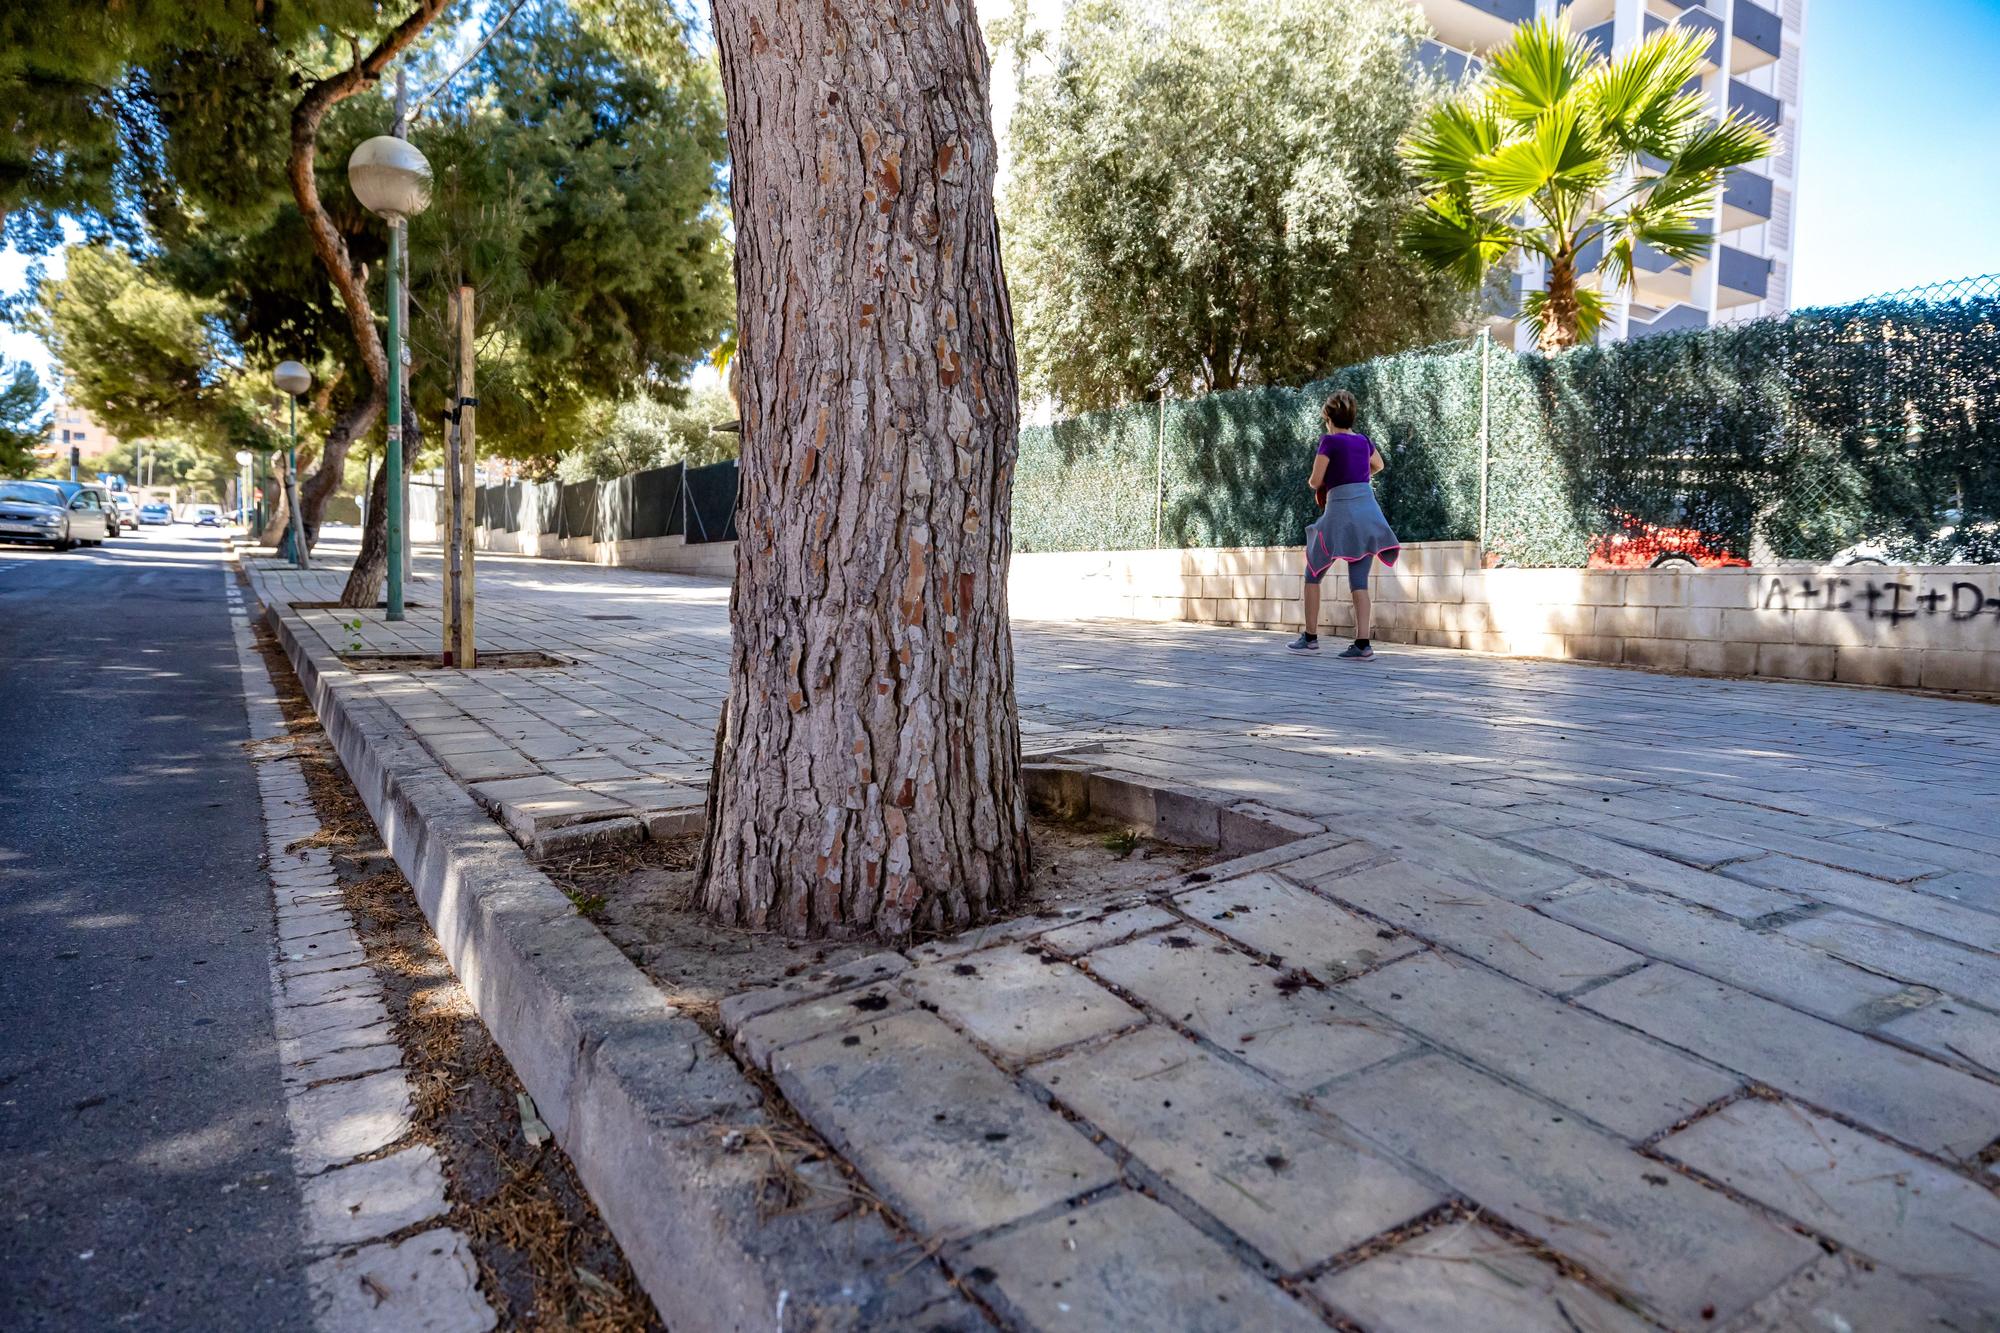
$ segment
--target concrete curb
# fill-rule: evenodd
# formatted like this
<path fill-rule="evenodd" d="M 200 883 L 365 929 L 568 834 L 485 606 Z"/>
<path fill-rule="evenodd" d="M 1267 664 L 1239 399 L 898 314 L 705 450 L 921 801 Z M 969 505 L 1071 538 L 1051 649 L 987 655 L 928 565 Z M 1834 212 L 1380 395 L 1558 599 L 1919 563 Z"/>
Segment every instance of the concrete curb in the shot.
<path fill-rule="evenodd" d="M 949 1282 L 936 1260 L 920 1257 L 871 1210 L 834 1218 L 825 1209 L 764 1216 L 763 1163 L 726 1132 L 767 1123 L 761 1093 L 732 1058 L 588 922 L 373 694 L 379 683 L 343 667 L 334 649 L 239 560 L 316 713 L 476 1008 L 566 1152 L 669 1328 L 702 1330 L 965 1329 L 990 1327 L 987 1317 Z"/>

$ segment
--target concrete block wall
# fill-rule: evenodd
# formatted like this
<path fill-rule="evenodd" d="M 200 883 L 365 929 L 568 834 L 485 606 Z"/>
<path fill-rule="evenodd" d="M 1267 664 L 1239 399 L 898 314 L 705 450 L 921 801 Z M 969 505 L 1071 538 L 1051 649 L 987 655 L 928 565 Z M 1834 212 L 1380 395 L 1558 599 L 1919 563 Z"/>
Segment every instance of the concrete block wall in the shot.
<path fill-rule="evenodd" d="M 2000 695 L 2000 568 L 1880 566 L 1686 570 L 1482 569 L 1475 543 L 1420 543 L 1405 548 L 1396 567 L 1374 572 L 1375 639 L 1511 655 L 1600 662 L 1740 677 L 1768 677 Z M 1014 557 L 1009 596 L 1014 615 L 1030 619 L 1117 618 L 1187 621 L 1290 631 L 1300 626 L 1301 552 L 1287 548 L 1025 554 Z M 1352 606 L 1341 570 L 1329 572 L 1320 628 L 1331 635 L 1352 632 Z"/>
<path fill-rule="evenodd" d="M 1484 569 L 1473 541 L 1407 545 L 1393 569 L 1377 567 L 1372 576 L 1376 639 L 1509 655 L 1620 664 L 1735 677 L 1766 677 L 2000 695 L 2000 566 L 1662 570 Z M 1300 623 L 1301 551 L 1290 546 L 1016 554 L 1009 573 L 1010 610 L 1021 619 L 1176 621 L 1295 632 Z M 735 542 L 687 545 L 679 536 L 610 543 L 480 529 L 479 549 L 718 578 L 735 573 Z M 1351 634 L 1354 616 L 1342 569 L 1327 574 L 1320 629 L 1330 635 Z"/>
<path fill-rule="evenodd" d="M 588 537 L 563 538 L 526 527 L 514 533 L 481 527 L 475 531 L 475 545 L 477 550 L 708 577 L 733 578 L 735 566 L 735 542 L 689 544 L 680 536 L 600 542 Z"/>

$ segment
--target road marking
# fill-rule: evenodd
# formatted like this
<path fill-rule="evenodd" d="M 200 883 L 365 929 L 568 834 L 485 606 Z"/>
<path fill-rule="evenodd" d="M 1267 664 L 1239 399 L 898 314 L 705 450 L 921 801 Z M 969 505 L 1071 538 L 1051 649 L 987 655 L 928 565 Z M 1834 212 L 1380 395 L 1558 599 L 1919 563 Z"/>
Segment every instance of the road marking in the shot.
<path fill-rule="evenodd" d="M 279 943 L 272 960 L 272 993 L 295 1171 L 301 1180 L 303 1243 L 315 1258 L 306 1271 L 316 1325 L 322 1333 L 388 1333 L 420 1327 L 432 1333 L 487 1333 L 498 1319 L 477 1287 L 477 1270 L 465 1235 L 435 1224 L 448 1211 L 441 1165 L 429 1145 L 395 1146 L 410 1134 L 411 1091 L 374 972 L 367 962 L 328 854 L 323 848 L 289 849 L 319 826 L 298 760 L 288 756 L 259 759 L 256 767 Z M 225 592 L 253 746 L 274 747 L 289 736 L 232 570 L 224 570 Z"/>

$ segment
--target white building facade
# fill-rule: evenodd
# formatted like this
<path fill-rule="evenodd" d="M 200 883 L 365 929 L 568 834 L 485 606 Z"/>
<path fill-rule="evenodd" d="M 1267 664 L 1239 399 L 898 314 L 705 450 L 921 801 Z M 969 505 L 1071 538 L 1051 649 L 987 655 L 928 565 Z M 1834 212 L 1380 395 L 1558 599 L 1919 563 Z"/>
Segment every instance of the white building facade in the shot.
<path fill-rule="evenodd" d="M 1799 119 L 1798 106 L 1806 0 L 1410 0 L 1428 17 L 1437 39 L 1424 45 L 1422 59 L 1447 77 L 1457 78 L 1475 69 L 1483 53 L 1506 40 L 1515 24 L 1539 17 L 1566 17 L 1571 27 L 1617 55 L 1668 24 L 1694 28 L 1711 36 L 1699 88 L 1719 113 L 1733 107 L 1774 125 L 1775 150 L 1765 161 L 1733 172 L 1709 221 L 1718 238 L 1705 262 L 1685 266 L 1641 246 L 1630 295 L 1615 294 L 1603 338 L 1612 339 L 1703 327 L 1788 311 Z M 1512 278 L 1513 298 L 1542 284 L 1540 261 L 1524 262 Z M 1528 346 L 1526 330 L 1504 316 L 1495 332 L 1512 335 L 1518 347 Z"/>

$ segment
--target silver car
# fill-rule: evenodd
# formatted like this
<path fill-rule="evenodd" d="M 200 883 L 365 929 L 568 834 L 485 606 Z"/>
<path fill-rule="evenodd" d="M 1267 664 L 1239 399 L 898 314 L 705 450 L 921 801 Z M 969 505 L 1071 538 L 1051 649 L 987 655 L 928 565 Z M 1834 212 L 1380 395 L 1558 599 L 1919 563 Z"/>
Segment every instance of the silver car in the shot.
<path fill-rule="evenodd" d="M 80 488 L 70 497 L 54 482 L 0 482 L 0 541 L 45 543 L 60 551 L 79 545 L 100 545 L 111 532 L 102 494 L 93 488 Z"/>

